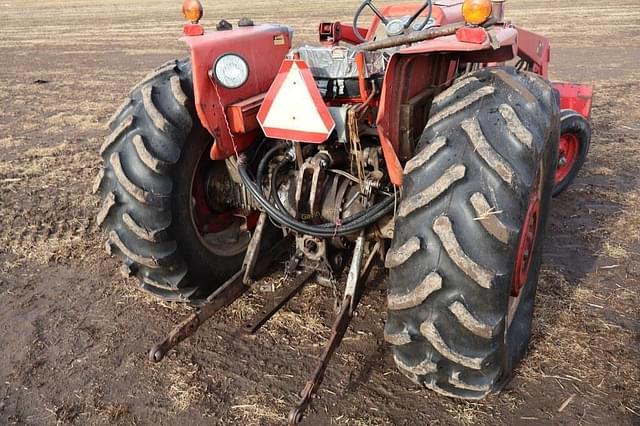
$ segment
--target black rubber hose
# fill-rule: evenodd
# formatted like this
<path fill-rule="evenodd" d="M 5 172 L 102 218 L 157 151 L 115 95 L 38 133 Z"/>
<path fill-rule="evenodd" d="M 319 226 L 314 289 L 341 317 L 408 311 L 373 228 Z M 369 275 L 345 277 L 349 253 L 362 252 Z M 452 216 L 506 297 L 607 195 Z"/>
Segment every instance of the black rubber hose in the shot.
<path fill-rule="evenodd" d="M 281 169 L 282 169 L 290 162 L 287 160 L 283 160 L 274 168 L 271 180 L 271 195 L 275 202 L 278 209 L 285 213 L 289 213 L 279 197 L 277 193 L 278 184 L 277 180 Z"/>
<path fill-rule="evenodd" d="M 242 181 L 256 199 L 268 214 L 275 220 L 283 225 L 301 233 L 324 238 L 326 237 L 343 236 L 357 232 L 369 225 L 375 222 L 393 210 L 393 200 L 390 198 L 381 203 L 384 207 L 380 206 L 374 213 L 369 211 L 367 215 L 360 219 L 339 227 L 329 224 L 333 228 L 320 226 L 310 225 L 296 220 L 292 218 L 286 213 L 282 212 L 268 201 L 251 178 L 248 173 L 246 166 L 246 157 L 242 156 L 239 161 L 238 168 Z"/>
<path fill-rule="evenodd" d="M 347 218 L 341 225 L 341 229 L 355 229 L 359 230 L 375 222 L 383 216 L 391 212 L 393 208 L 393 197 L 388 197 L 388 198 L 369 209 L 360 212 Z M 318 225 L 308 225 L 303 223 L 303 225 L 311 226 L 320 230 L 331 230 L 333 236 L 335 234 L 336 223 L 326 223 Z M 292 221 L 297 221 L 294 217 L 290 215 L 282 203 L 280 201 L 279 205 L 282 212 Z"/>
<path fill-rule="evenodd" d="M 381 210 L 387 208 L 393 200 L 393 198 L 389 197 L 381 202 L 366 210 L 364 210 L 346 218 L 341 225 L 344 226 L 355 222 L 368 215 L 372 215 L 377 213 Z M 273 172 L 271 183 L 272 193 L 277 208 L 294 220 L 296 219 L 292 216 L 291 216 L 274 189 L 278 187 L 277 181 L 280 171 L 291 160 L 284 160 L 279 164 L 277 165 Z M 335 229 L 335 224 L 331 223 L 324 223 L 316 226 L 329 229 Z"/>
<path fill-rule="evenodd" d="M 262 187 L 262 182 L 264 175 L 264 171 L 268 163 L 273 156 L 279 151 L 286 147 L 286 143 L 279 143 L 275 145 L 275 146 L 268 150 L 260 162 L 257 169 L 256 181 L 259 186 Z"/>

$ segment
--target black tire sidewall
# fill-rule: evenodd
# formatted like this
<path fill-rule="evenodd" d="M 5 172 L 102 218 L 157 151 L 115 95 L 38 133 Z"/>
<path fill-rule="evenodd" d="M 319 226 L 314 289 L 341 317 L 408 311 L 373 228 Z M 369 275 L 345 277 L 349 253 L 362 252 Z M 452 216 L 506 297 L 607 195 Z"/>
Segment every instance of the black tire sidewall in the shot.
<path fill-rule="evenodd" d="M 563 110 L 561 114 L 561 134 L 574 134 L 578 138 L 579 144 L 578 158 L 567 176 L 557 186 L 554 182 L 553 197 L 557 196 L 566 191 L 581 170 L 586 160 L 589 150 L 591 135 L 591 129 L 588 121 L 578 113 L 572 110 Z"/>

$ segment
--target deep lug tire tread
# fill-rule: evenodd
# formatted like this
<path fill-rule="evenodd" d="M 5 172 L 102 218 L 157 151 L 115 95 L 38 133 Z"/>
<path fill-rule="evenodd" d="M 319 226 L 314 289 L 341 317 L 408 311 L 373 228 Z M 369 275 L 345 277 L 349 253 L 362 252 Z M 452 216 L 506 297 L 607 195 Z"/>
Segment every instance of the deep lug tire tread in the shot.
<path fill-rule="evenodd" d="M 180 248 L 174 227 L 176 212 L 172 205 L 181 158 L 188 143 L 194 129 L 195 112 L 191 98 L 192 86 L 190 60 L 170 61 L 153 71 L 131 90 L 129 97 L 115 113 L 109 123 L 111 131 L 100 150 L 104 165 L 97 175 L 93 190 L 104 199 L 95 222 L 106 231 L 107 239 L 105 246 L 111 254 L 119 256 L 123 261 L 121 272 L 126 276 L 135 276 L 139 279 L 141 288 L 164 300 L 196 303 L 207 294 L 201 291 L 201 285 L 190 273 L 184 247 Z M 220 277 L 211 277 L 212 281 L 223 279 L 222 273 Z"/>
<path fill-rule="evenodd" d="M 524 351 L 530 332 L 530 315 L 518 313 L 515 321 L 522 322 L 521 335 L 516 336 L 524 345 L 511 345 L 505 332 L 507 304 L 511 288 L 511 277 L 519 236 L 531 191 L 541 169 L 544 177 L 545 195 L 549 200 L 557 153 L 559 118 L 558 95 L 548 82 L 532 74 L 518 72 L 511 68 L 487 68 L 464 77 L 434 100 L 430 121 L 417 148 L 415 157 L 405 166 L 405 183 L 393 242 L 386 260 L 390 268 L 388 321 L 385 326 L 385 340 L 393 345 L 394 358 L 401 372 L 414 381 L 445 396 L 468 399 L 480 399 L 499 389 Z M 535 286 L 527 286 L 527 302 L 532 305 Z M 539 259 L 533 267 L 536 280 L 539 267 Z M 451 169 L 465 170 L 452 178 Z M 546 200 L 543 204 L 547 210 L 550 203 Z"/>

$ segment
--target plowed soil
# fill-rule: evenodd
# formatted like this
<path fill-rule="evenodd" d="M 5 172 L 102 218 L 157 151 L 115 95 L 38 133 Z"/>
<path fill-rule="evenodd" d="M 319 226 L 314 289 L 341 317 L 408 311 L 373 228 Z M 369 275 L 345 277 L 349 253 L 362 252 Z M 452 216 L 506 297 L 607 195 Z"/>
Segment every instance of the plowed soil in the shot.
<path fill-rule="evenodd" d="M 310 286 L 256 336 L 245 337 L 237 330 L 270 296 L 259 288 L 204 327 L 157 366 L 146 361 L 147 349 L 190 310 L 183 306 L 160 304 L 138 291 L 134 281 L 119 277 L 117 261 L 105 254 L 102 237 L 93 223 L 98 201 L 89 193 L 99 165 L 98 149 L 107 132 L 105 123 L 133 85 L 157 64 L 189 54 L 179 40 L 182 22 L 179 1 L 123 0 L 65 1 L 5 0 L 0 3 L 0 363 L 0 424 L 283 424 L 329 333 L 334 303 L 333 295 L 318 286 Z M 506 3 L 513 22 L 551 37 L 553 47 L 552 79 L 584 82 L 594 85 L 593 138 L 589 161 L 571 189 L 554 202 L 529 355 L 504 393 L 476 403 L 454 401 L 418 388 L 397 372 L 383 339 L 385 282 L 383 273 L 371 281 L 359 313 L 336 356 L 309 417 L 308 424 L 510 424 L 640 424 L 640 53 L 640 14 L 637 0 L 602 1 L 524 0 Z M 235 23 L 244 14 L 259 22 L 285 22 L 295 27 L 297 42 L 313 42 L 317 23 L 322 20 L 349 20 L 358 3 L 354 0 L 314 2 L 290 1 L 241 2 L 205 1 L 205 25 L 211 28 L 221 17 Z"/>

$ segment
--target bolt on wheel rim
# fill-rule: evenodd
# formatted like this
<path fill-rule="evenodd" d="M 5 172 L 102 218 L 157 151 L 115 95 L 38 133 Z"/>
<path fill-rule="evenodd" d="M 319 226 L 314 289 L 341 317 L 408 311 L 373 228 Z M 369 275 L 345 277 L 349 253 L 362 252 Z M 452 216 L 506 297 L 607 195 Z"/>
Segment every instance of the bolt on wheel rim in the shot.
<path fill-rule="evenodd" d="M 536 188 L 532 191 L 520 235 L 514 266 L 512 278 L 511 293 L 509 299 L 507 314 L 507 326 L 510 326 L 520 303 L 523 290 L 527 283 L 535 252 L 539 226 L 541 205 L 540 200 L 540 188 L 543 183 L 539 182 Z"/>
<path fill-rule="evenodd" d="M 211 166 L 212 161 L 209 157 L 208 148 L 203 154 L 194 170 L 191 182 L 191 190 L 190 217 L 198 238 L 208 251 L 216 255 L 233 256 L 245 251 L 248 245 L 250 237 L 249 226 L 248 217 L 243 219 L 237 210 L 231 207 L 223 211 L 219 211 L 210 205 L 207 196 L 206 189 L 209 177 L 208 170 Z"/>
<path fill-rule="evenodd" d="M 561 183 L 571 172 L 578 158 L 580 143 L 578 138 L 575 134 L 567 133 L 560 136 L 558 164 L 555 177 L 556 184 Z"/>

